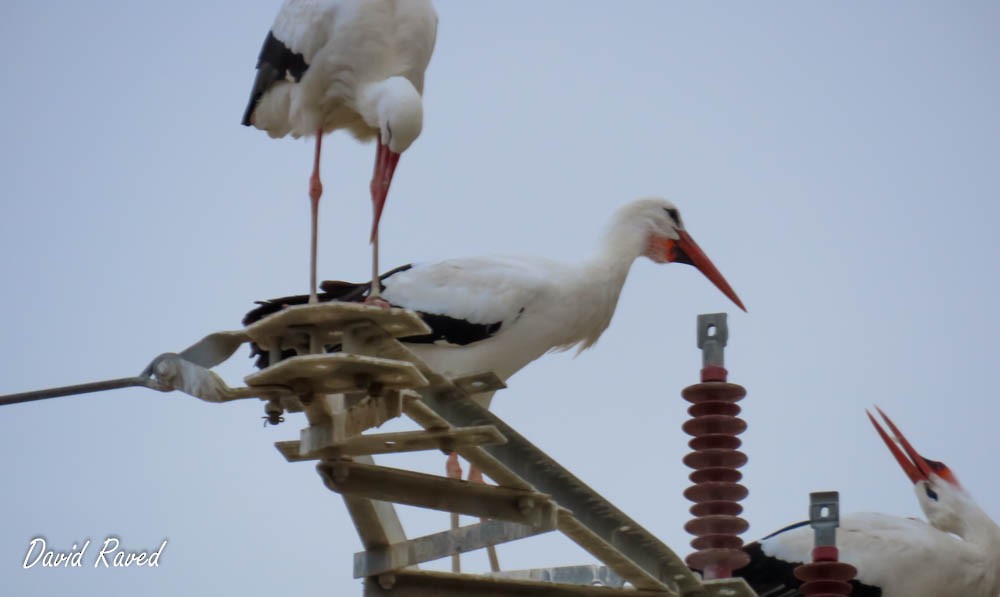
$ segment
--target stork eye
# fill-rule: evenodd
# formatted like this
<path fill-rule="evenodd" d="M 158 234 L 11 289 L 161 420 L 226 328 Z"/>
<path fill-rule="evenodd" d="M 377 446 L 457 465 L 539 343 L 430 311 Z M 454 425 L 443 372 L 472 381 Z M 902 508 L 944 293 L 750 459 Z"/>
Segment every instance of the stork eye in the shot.
<path fill-rule="evenodd" d="M 675 208 L 664 208 L 664 210 L 673 221 L 676 225 L 680 225 L 679 214 L 678 210 Z"/>
<path fill-rule="evenodd" d="M 931 489 L 929 485 L 925 487 L 925 492 L 928 498 L 932 499 L 930 500 L 938 501 L 939 498 L 937 493 L 933 490 Z"/>

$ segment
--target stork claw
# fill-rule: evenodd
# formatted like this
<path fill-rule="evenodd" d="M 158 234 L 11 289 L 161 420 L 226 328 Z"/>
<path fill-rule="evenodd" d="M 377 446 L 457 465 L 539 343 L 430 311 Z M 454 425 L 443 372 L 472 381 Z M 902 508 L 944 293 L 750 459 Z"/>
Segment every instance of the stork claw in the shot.
<path fill-rule="evenodd" d="M 379 296 L 369 296 L 364 299 L 364 304 L 378 307 L 387 310 L 391 308 L 391 303 Z"/>

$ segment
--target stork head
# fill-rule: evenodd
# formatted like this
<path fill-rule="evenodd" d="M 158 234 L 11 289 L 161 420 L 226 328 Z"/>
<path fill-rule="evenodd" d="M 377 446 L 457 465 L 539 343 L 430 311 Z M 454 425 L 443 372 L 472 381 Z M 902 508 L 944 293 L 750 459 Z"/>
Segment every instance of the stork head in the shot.
<path fill-rule="evenodd" d="M 639 253 L 657 263 L 682 263 L 694 266 L 700 271 L 721 291 L 741 309 L 746 311 L 742 302 L 719 271 L 686 230 L 679 211 L 673 203 L 664 199 L 653 198 L 638 200 L 623 207 L 619 213 L 618 222 L 633 228 L 630 234 L 637 234 L 642 243 Z"/>
<path fill-rule="evenodd" d="M 387 79 L 374 86 L 376 123 L 370 123 L 379 127 L 379 142 L 395 154 L 399 154 L 406 150 L 417 138 L 422 130 L 423 117 L 421 96 L 407 78 L 399 76 Z"/>
<path fill-rule="evenodd" d="M 880 409 L 876 409 L 892 433 L 892 437 L 887 433 L 871 413 L 867 411 L 868 416 L 880 436 L 912 483 L 919 503 L 929 522 L 940 530 L 965 536 L 965 523 L 962 513 L 967 511 L 971 500 L 962 487 L 953 473 L 944 463 L 925 458 L 917 452 L 888 416 Z"/>
<path fill-rule="evenodd" d="M 374 213 L 371 240 L 375 241 L 387 196 L 400 156 L 420 135 L 422 128 L 422 101 L 419 93 L 409 80 L 401 76 L 396 76 L 362 88 L 359 93 L 358 99 L 360 112 L 368 125 L 378 128 L 378 147 L 373 177 L 370 190 Z"/>

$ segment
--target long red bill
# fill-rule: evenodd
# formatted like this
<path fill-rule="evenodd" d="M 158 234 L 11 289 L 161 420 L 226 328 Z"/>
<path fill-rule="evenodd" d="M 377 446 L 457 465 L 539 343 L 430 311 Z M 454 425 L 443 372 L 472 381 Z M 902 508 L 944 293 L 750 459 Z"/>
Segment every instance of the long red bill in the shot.
<path fill-rule="evenodd" d="M 908 443 L 904 444 L 908 453 L 916 456 L 916 460 L 911 460 L 900 448 L 894 440 L 882 427 L 870 412 L 866 408 L 866 413 L 878 433 L 884 442 L 912 483 L 928 480 L 928 474 L 922 470 L 916 462 L 923 463 L 923 458 L 916 453 Z M 879 408 L 880 414 L 893 431 L 896 436 L 902 438 L 898 430 Z M 924 462 L 924 470 L 929 470 Z"/>
<path fill-rule="evenodd" d="M 746 312 L 745 306 L 723 276 L 703 251 L 685 230 L 678 230 L 679 239 L 672 242 L 672 251 L 668 251 L 668 260 L 673 262 L 686 263 L 694 266 L 706 276 L 715 286 L 742 310 Z"/>
<path fill-rule="evenodd" d="M 880 409 L 876 408 L 908 455 L 922 473 L 926 477 L 933 473 L 950 484 L 956 487 L 961 487 L 961 485 L 949 467 L 942 462 L 929 459 L 922 456 L 917 452 L 889 417 Z"/>
<path fill-rule="evenodd" d="M 377 236 L 380 221 L 394 173 L 400 157 L 399 153 L 391 151 L 387 145 L 380 142 L 378 146 L 373 176 L 370 187 L 374 213 L 370 242 L 374 242 Z"/>

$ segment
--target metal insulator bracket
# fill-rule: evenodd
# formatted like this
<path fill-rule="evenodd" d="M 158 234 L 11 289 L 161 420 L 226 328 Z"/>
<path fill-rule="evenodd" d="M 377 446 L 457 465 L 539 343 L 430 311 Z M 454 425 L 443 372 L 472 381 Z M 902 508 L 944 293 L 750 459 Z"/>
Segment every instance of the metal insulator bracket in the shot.
<path fill-rule="evenodd" d="M 794 576 L 804 583 L 799 588 L 800 594 L 806 597 L 834 597 L 851 595 L 852 589 L 850 582 L 858 572 L 854 566 L 838 561 L 839 554 L 836 545 L 836 530 L 839 525 L 839 492 L 815 492 L 810 494 L 810 525 L 814 530 L 815 543 L 812 554 L 813 562 L 795 567 Z"/>

